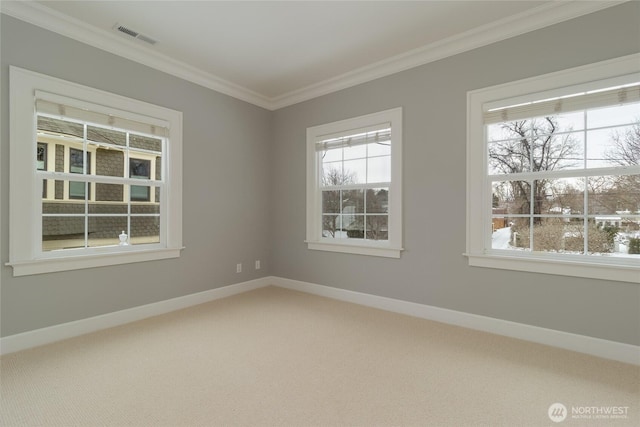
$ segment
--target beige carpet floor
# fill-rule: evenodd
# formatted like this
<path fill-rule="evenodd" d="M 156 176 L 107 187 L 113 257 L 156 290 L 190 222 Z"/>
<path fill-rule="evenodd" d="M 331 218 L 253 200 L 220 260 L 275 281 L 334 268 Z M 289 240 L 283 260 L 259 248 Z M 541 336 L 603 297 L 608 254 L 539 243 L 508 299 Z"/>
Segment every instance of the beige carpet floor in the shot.
<path fill-rule="evenodd" d="M 1 357 L 1 425 L 6 426 L 451 426 L 640 426 L 640 368 L 568 351 L 387 312 L 274 287 L 268 287 L 145 320 Z M 587 419 L 584 408 L 627 407 L 625 417 L 611 419 L 596 414 Z M 561 423 L 552 422 L 548 414 L 549 406 L 557 402 L 565 404 L 570 415 Z M 582 419 L 572 418 L 572 409 L 582 411 Z"/>

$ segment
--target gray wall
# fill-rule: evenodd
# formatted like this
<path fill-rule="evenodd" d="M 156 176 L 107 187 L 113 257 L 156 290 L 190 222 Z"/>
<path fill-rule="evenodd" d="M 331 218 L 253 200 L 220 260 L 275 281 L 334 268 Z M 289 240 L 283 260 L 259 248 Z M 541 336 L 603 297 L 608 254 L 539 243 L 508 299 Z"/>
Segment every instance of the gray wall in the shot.
<path fill-rule="evenodd" d="M 292 106 L 272 113 L 2 15 L 1 28 L 1 207 L 1 336 L 6 336 L 231 284 L 270 274 L 311 282 L 638 345 L 640 341 L 640 287 L 636 284 L 468 267 L 462 253 L 465 247 L 465 155 L 466 91 L 640 51 L 639 3 L 633 2 Z M 8 259 L 8 65 L 14 65 L 183 111 L 184 115 L 184 252 L 180 259 L 14 278 L 5 263 Z M 307 127 L 399 106 L 404 107 L 404 252 L 400 260 L 306 250 L 305 243 L 305 132 Z M 262 259 L 263 269 L 257 272 L 252 268 L 254 259 Z M 235 263 L 244 262 L 245 273 L 235 274 Z"/>
<path fill-rule="evenodd" d="M 633 2 L 455 56 L 280 110 L 275 113 L 272 161 L 274 168 L 271 182 L 277 190 L 273 195 L 272 238 L 272 271 L 275 275 L 319 284 L 441 307 L 631 344 L 640 344 L 640 288 L 638 284 L 469 267 L 465 256 L 465 233 L 466 91 L 633 53 L 640 51 L 640 3 Z M 305 131 L 307 127 L 392 108 L 404 107 L 404 194 L 404 252 L 400 260 L 306 250 L 305 240 Z"/>
<path fill-rule="evenodd" d="M 14 19 L 1 14 L 1 162 L 0 166 L 1 244 L 1 335 L 5 336 L 168 299 L 269 275 L 269 243 L 267 239 L 270 166 L 264 160 L 268 155 L 273 114 L 268 111 Z M 183 242 L 186 248 L 178 259 L 13 278 L 10 267 L 3 265 L 8 261 L 9 139 L 9 81 L 8 70 L 9 64 L 163 106 L 183 112 L 184 142 Z M 238 262 L 244 263 L 244 273 L 236 274 L 235 269 Z M 262 270 L 256 271 L 253 267 L 255 259 L 262 260 Z"/>

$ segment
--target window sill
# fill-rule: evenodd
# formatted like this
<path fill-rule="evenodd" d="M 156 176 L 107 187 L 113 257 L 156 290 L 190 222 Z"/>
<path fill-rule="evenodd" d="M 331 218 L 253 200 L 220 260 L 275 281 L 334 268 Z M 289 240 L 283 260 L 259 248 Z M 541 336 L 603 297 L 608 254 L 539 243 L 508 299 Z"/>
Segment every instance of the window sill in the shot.
<path fill-rule="evenodd" d="M 308 249 L 344 253 L 392 258 L 400 258 L 402 248 L 393 248 L 386 246 L 361 245 L 344 243 L 340 244 L 326 242 L 306 241 Z"/>
<path fill-rule="evenodd" d="M 512 270 L 559 275 L 597 279 L 636 283 L 640 283 L 640 265 L 633 266 L 599 262 L 589 262 L 574 260 L 558 260 L 527 257 L 511 256 L 492 254 L 464 254 L 468 259 L 469 266 Z"/>
<path fill-rule="evenodd" d="M 13 267 L 13 277 L 82 269 L 115 265 L 140 262 L 150 261 L 180 257 L 181 250 L 185 248 L 164 248 L 160 249 L 131 250 L 123 252 L 95 255 L 87 255 L 71 256 L 23 261 L 8 262 L 6 265 Z"/>

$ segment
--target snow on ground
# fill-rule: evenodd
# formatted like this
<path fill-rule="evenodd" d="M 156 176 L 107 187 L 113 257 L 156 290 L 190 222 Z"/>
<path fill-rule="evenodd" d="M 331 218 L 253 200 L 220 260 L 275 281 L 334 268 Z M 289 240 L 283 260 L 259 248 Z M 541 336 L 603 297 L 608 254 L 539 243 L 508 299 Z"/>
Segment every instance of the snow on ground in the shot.
<path fill-rule="evenodd" d="M 525 248 L 519 248 L 511 246 L 511 227 L 506 227 L 495 230 L 492 235 L 492 249 L 511 250 L 522 250 Z M 618 252 L 606 253 L 592 253 L 589 255 L 602 256 L 624 257 L 637 258 L 640 256 L 633 254 L 628 254 L 628 250 L 626 244 L 618 244 Z"/>
<path fill-rule="evenodd" d="M 492 235 L 492 249 L 503 249 L 507 250 L 510 249 L 514 249 L 510 246 L 511 234 L 511 227 L 507 227 L 496 230 Z"/>

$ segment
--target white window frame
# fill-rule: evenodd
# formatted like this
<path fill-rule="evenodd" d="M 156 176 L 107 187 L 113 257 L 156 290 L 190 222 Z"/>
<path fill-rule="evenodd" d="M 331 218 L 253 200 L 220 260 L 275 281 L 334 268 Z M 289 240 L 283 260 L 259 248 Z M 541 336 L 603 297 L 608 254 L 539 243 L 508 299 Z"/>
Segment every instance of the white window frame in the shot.
<path fill-rule="evenodd" d="M 306 218 L 307 222 L 306 241 L 308 249 L 355 254 L 395 258 L 399 258 L 402 250 L 402 123 L 402 107 L 312 127 L 307 129 L 307 185 Z M 384 123 L 391 123 L 391 182 L 389 186 L 388 215 L 388 240 L 382 241 L 359 239 L 351 241 L 347 239 L 331 239 L 322 237 L 322 215 L 321 172 L 320 159 L 316 150 L 316 142 L 325 135 L 348 134 L 354 130 L 378 125 Z"/>
<path fill-rule="evenodd" d="M 10 199 L 9 216 L 10 228 L 8 265 L 12 267 L 14 276 L 19 276 L 139 262 L 180 257 L 182 246 L 182 113 L 177 111 L 15 67 L 10 65 Z M 35 148 L 37 144 L 35 98 L 37 90 L 88 103 L 99 108 L 98 112 L 153 125 L 161 124 L 168 129 L 164 177 L 165 181 L 162 197 L 160 244 L 117 246 L 42 252 L 42 204 L 41 178 L 36 175 Z"/>
<path fill-rule="evenodd" d="M 640 79 L 640 53 L 531 78 L 468 92 L 467 99 L 467 186 L 466 254 L 470 266 L 494 268 L 600 279 L 640 283 L 640 263 L 632 258 L 599 257 L 584 256 L 576 257 L 529 253 L 522 251 L 507 254 L 491 249 L 491 209 L 492 193 L 488 178 L 488 159 L 483 120 L 483 108 L 497 108 L 538 99 L 546 92 L 551 96 L 567 95 L 578 92 L 592 90 L 605 82 L 610 86 L 627 84 Z"/>

